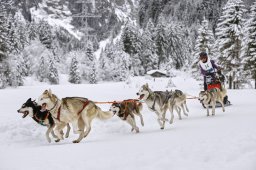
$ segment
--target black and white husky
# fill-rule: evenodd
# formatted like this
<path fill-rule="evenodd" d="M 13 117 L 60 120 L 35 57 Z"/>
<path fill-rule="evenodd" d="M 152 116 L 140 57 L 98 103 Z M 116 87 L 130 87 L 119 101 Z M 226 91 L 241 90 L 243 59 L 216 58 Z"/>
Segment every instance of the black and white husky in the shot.
<path fill-rule="evenodd" d="M 56 138 L 58 137 L 54 134 L 53 129 L 55 127 L 55 123 L 52 117 L 52 116 L 49 111 L 45 111 L 43 112 L 39 110 L 41 110 L 41 106 L 36 104 L 36 102 L 31 100 L 31 98 L 29 98 L 21 107 L 21 108 L 17 110 L 18 113 L 22 113 L 23 114 L 22 118 L 24 118 L 29 115 L 29 116 L 33 118 L 33 120 L 40 124 L 44 126 L 47 126 L 48 128 L 46 132 L 46 137 L 49 143 L 51 142 L 51 140 L 49 136 L 50 131 L 52 135 L 55 139 Z M 71 126 L 67 125 L 67 130 L 65 138 L 69 136 L 70 127 Z"/>

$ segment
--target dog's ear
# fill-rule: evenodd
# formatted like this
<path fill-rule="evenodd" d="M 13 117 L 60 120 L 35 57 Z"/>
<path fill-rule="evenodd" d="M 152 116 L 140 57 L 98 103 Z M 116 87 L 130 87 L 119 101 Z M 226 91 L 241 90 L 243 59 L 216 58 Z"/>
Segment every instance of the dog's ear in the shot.
<path fill-rule="evenodd" d="M 30 97 L 27 101 L 27 102 L 31 102 L 31 98 Z"/>
<path fill-rule="evenodd" d="M 48 92 L 48 93 L 50 97 L 52 96 L 52 92 L 50 88 Z"/>
<path fill-rule="evenodd" d="M 44 94 L 48 94 L 48 90 L 46 90 L 42 93 Z"/>
<path fill-rule="evenodd" d="M 147 88 L 149 87 L 147 82 L 145 85 Z"/>

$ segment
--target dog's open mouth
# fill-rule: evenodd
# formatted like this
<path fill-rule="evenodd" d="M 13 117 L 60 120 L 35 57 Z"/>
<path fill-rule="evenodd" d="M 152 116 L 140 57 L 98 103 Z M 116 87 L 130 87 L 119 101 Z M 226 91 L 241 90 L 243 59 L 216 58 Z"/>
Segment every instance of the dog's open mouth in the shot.
<path fill-rule="evenodd" d="M 143 94 L 141 94 L 139 98 L 140 100 L 146 95 Z"/>
<path fill-rule="evenodd" d="M 30 113 L 27 111 L 23 111 L 25 112 L 19 112 L 24 114 L 23 115 L 22 118 L 24 118 Z"/>

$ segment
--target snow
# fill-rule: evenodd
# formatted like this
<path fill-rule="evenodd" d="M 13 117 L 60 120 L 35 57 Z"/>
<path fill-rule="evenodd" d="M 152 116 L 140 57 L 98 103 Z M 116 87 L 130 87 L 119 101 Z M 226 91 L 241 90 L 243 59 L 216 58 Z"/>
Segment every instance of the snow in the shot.
<path fill-rule="evenodd" d="M 145 104 L 142 112 L 145 124 L 143 128 L 139 123 L 139 119 L 136 119 L 141 132 L 137 134 L 130 132 L 130 126 L 115 116 L 109 120 L 104 121 L 94 120 L 92 126 L 92 130 L 90 134 L 78 144 L 71 143 L 78 136 L 71 131 L 69 138 L 57 143 L 47 143 L 45 136 L 46 128 L 37 124 L 29 117 L 23 119 L 17 111 L 28 98 L 36 99 L 44 90 L 50 88 L 58 97 L 75 96 L 79 96 L 86 97 L 94 101 L 110 101 L 137 98 L 136 93 L 142 84 L 147 83 L 154 90 L 166 90 L 166 86 L 168 82 L 169 78 L 156 78 L 155 80 L 144 77 L 132 77 L 130 85 L 124 82 L 116 83 L 111 82 L 93 85 L 87 84 L 76 85 L 65 83 L 66 79 L 63 74 L 61 80 L 61 85 L 54 85 L 40 84 L 33 81 L 33 79 L 26 79 L 26 86 L 15 88 L 8 88 L 0 91 L 0 103 L 1 107 L 0 120 L 0 158 L 1 162 L 0 167 L 1 170 L 18 170 L 22 169 L 35 170 L 49 170 L 60 169 L 64 170 L 73 169 L 102 169 L 106 170 L 125 169 L 133 169 L 162 170 L 166 169 L 185 170 L 242 170 L 240 169 L 252 170 L 256 170 L 256 131 L 255 124 L 256 120 L 255 107 L 256 90 L 228 90 L 229 97 L 233 105 L 226 108 L 226 112 L 223 113 L 220 108 L 216 109 L 216 116 L 206 117 L 206 112 L 197 100 L 188 99 L 187 103 L 190 110 L 189 117 L 182 116 L 184 120 L 179 120 L 176 113 L 173 125 L 167 123 L 165 129 L 161 131 L 156 119 L 155 114 L 147 109 Z M 173 81 L 177 88 L 195 97 L 201 89 L 198 82 L 190 77 L 187 73 L 173 71 L 176 76 Z M 104 110 L 109 110 L 110 104 L 100 104 L 99 106 Z M 167 112 L 167 118 L 171 117 Z"/>

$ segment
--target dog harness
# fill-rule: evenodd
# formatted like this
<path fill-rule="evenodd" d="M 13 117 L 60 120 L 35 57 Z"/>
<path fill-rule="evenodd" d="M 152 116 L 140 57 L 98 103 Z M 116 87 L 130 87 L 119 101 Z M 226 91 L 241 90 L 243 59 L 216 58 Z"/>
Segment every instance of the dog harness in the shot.
<path fill-rule="evenodd" d="M 127 106 L 129 102 L 132 102 L 130 101 L 125 101 L 124 104 L 124 110 L 125 111 L 121 112 L 122 106 L 121 105 L 123 104 L 120 103 L 116 103 L 119 105 L 117 107 L 121 108 L 120 109 L 118 113 L 118 116 L 121 118 L 123 118 L 123 120 L 126 120 L 129 114 L 133 119 L 134 117 L 134 115 L 129 112 L 128 106 Z M 134 105 L 134 108 L 132 109 L 136 109 L 136 105 L 137 105 L 136 101 L 133 101 Z"/>
<path fill-rule="evenodd" d="M 89 103 L 91 101 L 87 100 L 88 101 L 84 102 L 82 109 L 76 114 L 79 115 Z M 60 120 L 60 115 L 61 105 L 58 109 L 57 116 L 57 120 L 61 121 Z"/>
<path fill-rule="evenodd" d="M 36 114 L 34 114 L 32 118 L 39 124 L 44 126 L 48 126 L 44 124 L 44 122 L 47 118 L 48 119 L 50 113 L 48 112 L 50 111 L 48 111 L 44 119 L 42 119 L 38 118 Z"/>

